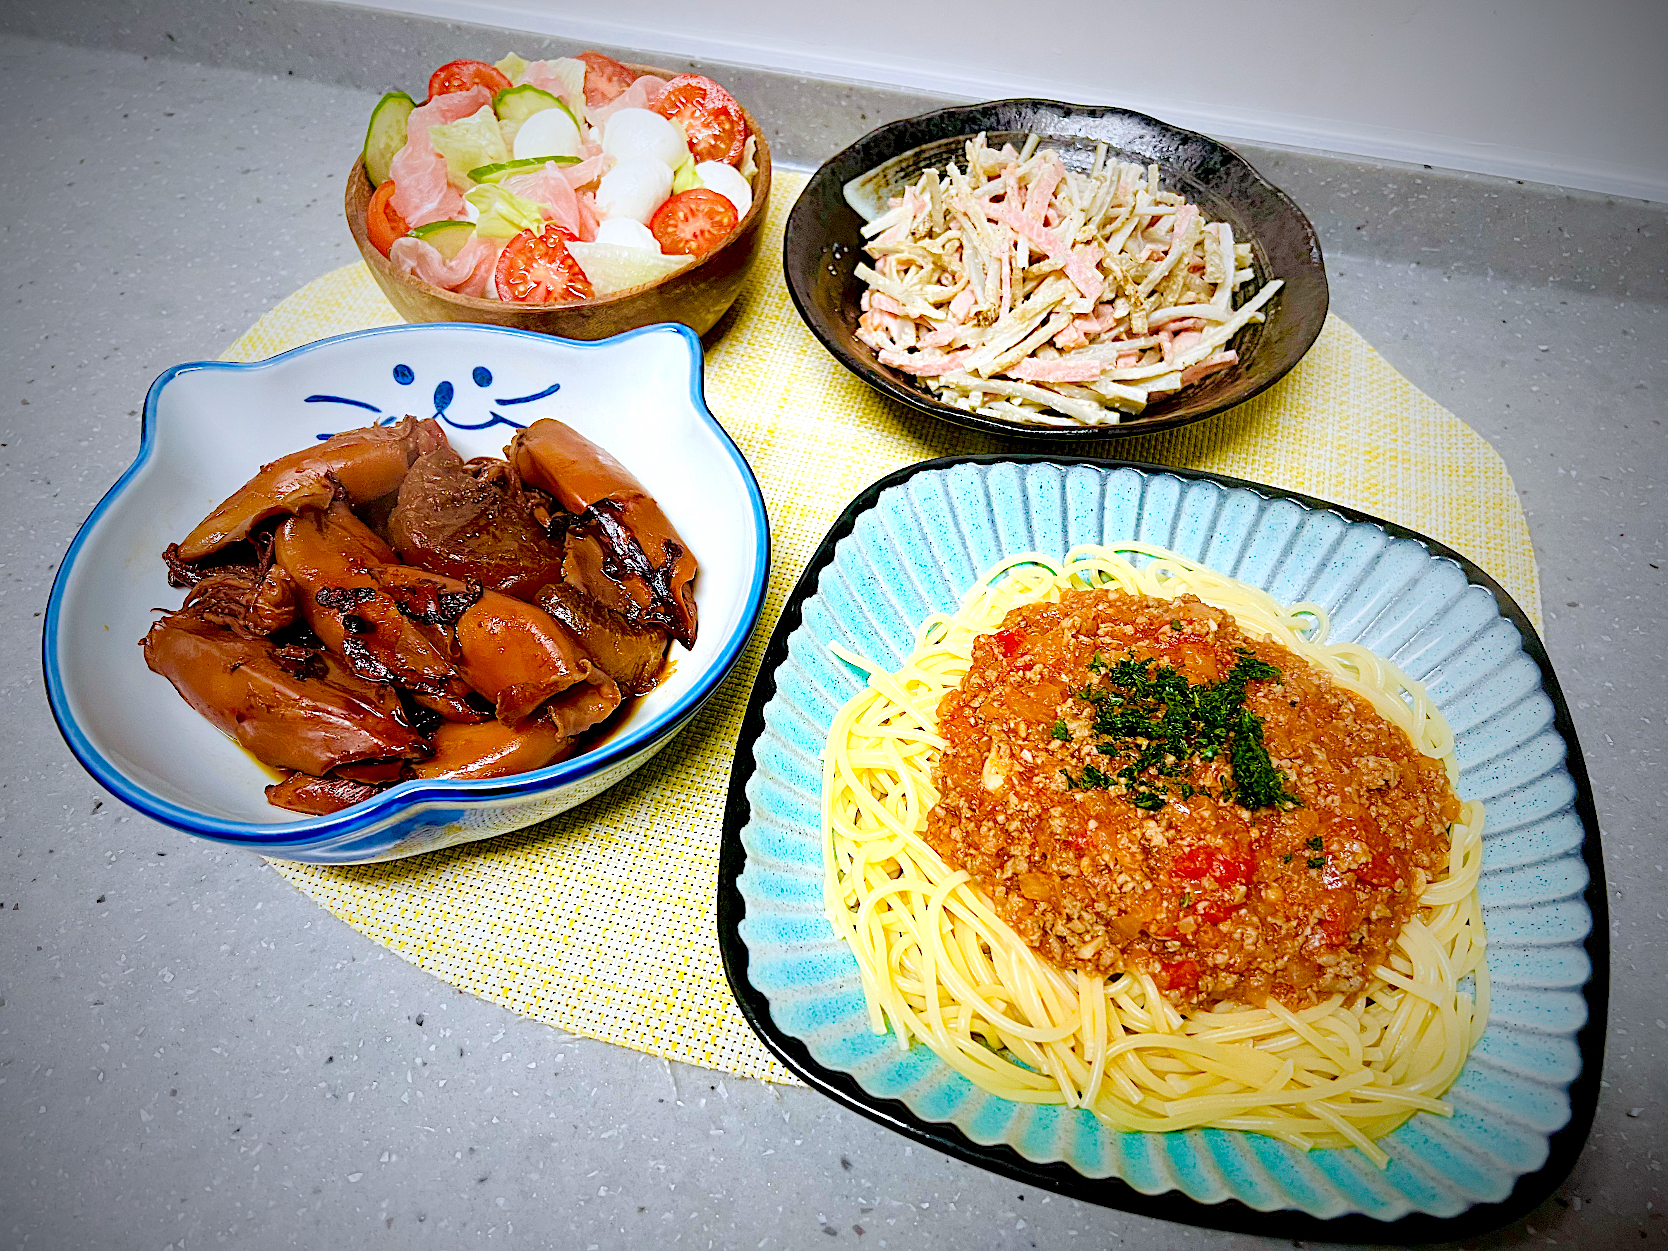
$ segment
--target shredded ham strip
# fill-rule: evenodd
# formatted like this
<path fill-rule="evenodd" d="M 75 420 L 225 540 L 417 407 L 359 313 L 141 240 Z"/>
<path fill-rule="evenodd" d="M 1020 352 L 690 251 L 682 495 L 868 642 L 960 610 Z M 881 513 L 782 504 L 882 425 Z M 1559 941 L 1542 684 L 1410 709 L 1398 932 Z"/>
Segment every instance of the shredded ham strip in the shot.
<path fill-rule="evenodd" d="M 1272 279 L 1235 307 L 1235 292 L 1255 277 L 1249 244 L 1236 242 L 1231 224 L 1206 221 L 1197 205 L 1159 187 L 1157 167 L 1110 161 L 1102 144 L 1088 173 L 1071 171 L 1060 153 L 1029 140 L 1023 150 L 990 148 L 982 134 L 966 143 L 964 164 L 925 171 L 863 229 L 872 265 L 857 266 L 866 285 L 856 334 L 886 366 L 919 379 L 944 402 L 1008 420 L 1056 425 L 1112 423 L 1240 361 L 1228 343 L 1246 325 L 1263 319 L 1262 308 L 1284 284 Z"/>
<path fill-rule="evenodd" d="M 1032 382 L 1072 382 L 1076 383 L 1097 381 L 1105 367 L 1103 363 L 1091 360 L 1075 360 L 1065 359 L 1043 360 L 1028 358 L 1006 372 L 1009 376 Z"/>

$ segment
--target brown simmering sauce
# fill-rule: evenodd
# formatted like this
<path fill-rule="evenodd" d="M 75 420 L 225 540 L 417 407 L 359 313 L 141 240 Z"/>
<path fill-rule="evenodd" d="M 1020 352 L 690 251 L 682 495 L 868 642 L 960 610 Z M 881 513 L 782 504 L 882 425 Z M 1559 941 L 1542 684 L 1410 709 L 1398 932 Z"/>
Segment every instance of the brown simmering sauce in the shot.
<path fill-rule="evenodd" d="M 1418 752 L 1404 731 L 1285 647 L 1244 635 L 1231 615 L 1186 594 L 1171 601 L 1094 589 L 1013 610 L 998 630 L 975 640 L 970 673 L 939 705 L 939 730 L 949 743 L 933 774 L 942 797 L 928 817 L 927 839 L 951 865 L 967 870 L 1026 943 L 1059 968 L 1112 974 L 1143 969 L 1178 1007 L 1277 1002 L 1298 1010 L 1337 992 L 1351 999 L 1365 989 L 1430 880 L 1446 869 L 1450 827 L 1461 811 L 1441 763 Z M 1150 693 L 1188 689 L 1175 705 L 1216 688 L 1199 706 L 1229 710 L 1239 738 L 1213 751 L 1208 725 L 1198 739 L 1173 738 L 1159 764 L 1131 773 L 1152 737 L 1109 733 L 1107 716 L 1129 711 L 1142 688 L 1155 726 L 1169 704 Z M 1247 808 L 1257 759 L 1279 798 Z M 1205 748 L 1191 756 L 1181 744 L 1196 741 Z"/>

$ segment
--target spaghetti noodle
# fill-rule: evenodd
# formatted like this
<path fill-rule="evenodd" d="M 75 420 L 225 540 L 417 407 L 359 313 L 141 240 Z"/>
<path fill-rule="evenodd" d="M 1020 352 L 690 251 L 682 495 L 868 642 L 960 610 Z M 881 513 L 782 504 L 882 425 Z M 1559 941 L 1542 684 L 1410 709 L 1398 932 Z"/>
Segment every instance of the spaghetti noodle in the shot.
<path fill-rule="evenodd" d="M 1488 985 L 1477 883 L 1481 860 L 1482 806 L 1467 802 L 1449 832 L 1446 872 L 1434 876 L 1359 997 L 1335 993 L 1294 1011 L 1270 995 L 1260 1008 L 1222 1002 L 1207 1010 L 1181 1011 L 1137 963 L 1118 973 L 1059 968 L 1028 946 L 966 870 L 949 865 L 923 836 L 938 796 L 933 769 L 947 747 L 937 721 L 938 702 L 968 676 L 976 637 L 996 632 L 1014 608 L 1059 600 L 1067 592 L 1102 588 L 1164 600 L 1189 594 L 1229 614 L 1247 636 L 1279 644 L 1366 703 L 1455 779 L 1452 732 L 1418 683 L 1358 644 L 1326 643 L 1327 615 L 1313 604 L 1282 607 L 1269 595 L 1160 548 L 1134 543 L 1075 549 L 1061 562 L 1034 553 L 1010 558 L 983 575 L 954 613 L 930 616 L 918 629 L 915 650 L 894 674 L 835 645 L 834 651 L 869 674 L 868 687 L 836 713 L 825 755 L 823 823 L 827 915 L 856 955 L 874 1030 L 893 1032 L 902 1048 L 917 1039 L 981 1088 L 1011 1100 L 1088 1108 L 1118 1131 L 1164 1131 L 1206 1126 L 1263 1133 L 1300 1147 L 1354 1145 L 1383 1167 L 1389 1157 L 1376 1142 L 1419 1110 L 1450 1114 L 1442 1099 L 1488 1020 Z"/>

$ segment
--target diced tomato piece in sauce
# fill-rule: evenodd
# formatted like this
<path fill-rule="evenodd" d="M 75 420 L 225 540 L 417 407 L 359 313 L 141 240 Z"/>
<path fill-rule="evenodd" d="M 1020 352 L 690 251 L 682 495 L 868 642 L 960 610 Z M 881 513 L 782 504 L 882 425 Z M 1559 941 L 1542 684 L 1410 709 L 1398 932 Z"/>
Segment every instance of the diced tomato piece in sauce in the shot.
<path fill-rule="evenodd" d="M 1016 628 L 1011 628 L 995 632 L 990 636 L 993 644 L 1005 658 L 1012 658 L 1024 644 L 1026 636 L 1024 632 Z"/>
<path fill-rule="evenodd" d="M 1159 971 L 1160 988 L 1169 991 L 1194 991 L 1198 988 L 1199 970 L 1198 963 L 1190 958 L 1161 965 Z"/>
<path fill-rule="evenodd" d="M 1191 880 L 1197 880 L 1206 876 L 1211 870 L 1211 853 L 1206 847 L 1193 847 L 1180 855 L 1172 862 L 1172 871 L 1176 876 Z"/>
<path fill-rule="evenodd" d="M 1223 885 L 1239 885 L 1249 881 L 1254 871 L 1254 862 L 1248 858 L 1215 854 L 1211 860 L 1210 876 Z"/>
<path fill-rule="evenodd" d="M 1355 870 L 1356 877 L 1372 886 L 1383 887 L 1392 887 L 1401 875 L 1393 860 L 1386 853 L 1380 853 L 1365 865 L 1358 866 Z"/>
<path fill-rule="evenodd" d="M 1195 909 L 1197 916 L 1211 924 L 1218 924 L 1227 919 L 1241 906 L 1218 899 L 1208 899 L 1200 902 Z"/>
<path fill-rule="evenodd" d="M 1323 914 L 1317 923 L 1317 927 L 1330 946 L 1342 946 L 1347 942 L 1349 935 L 1349 926 L 1347 921 L 1339 912 L 1329 907 Z"/>

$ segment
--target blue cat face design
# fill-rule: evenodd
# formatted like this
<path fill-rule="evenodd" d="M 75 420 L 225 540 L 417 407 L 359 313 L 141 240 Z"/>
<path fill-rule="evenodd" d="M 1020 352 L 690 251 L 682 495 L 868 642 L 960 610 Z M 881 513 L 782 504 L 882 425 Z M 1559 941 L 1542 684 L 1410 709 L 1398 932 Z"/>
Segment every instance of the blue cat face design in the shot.
<path fill-rule="evenodd" d="M 458 389 L 450 379 L 443 379 L 435 384 L 432 394 L 433 419 L 459 430 L 483 430 L 499 424 L 516 430 L 525 429 L 527 423 L 514 420 L 489 406 L 506 407 L 528 404 L 552 396 L 560 390 L 560 382 L 555 382 L 534 393 L 512 397 L 497 397 L 480 403 L 486 414 L 482 420 L 470 421 L 453 412 L 454 406 L 466 407 L 458 402 Z M 379 425 L 391 425 L 403 414 L 387 413 L 375 404 L 339 395 L 313 394 L 303 398 L 305 403 L 334 404 L 362 409 L 377 415 Z M 415 386 L 418 376 L 412 366 L 401 362 L 392 369 L 393 380 L 402 387 Z M 493 385 L 493 375 L 485 365 L 477 365 L 471 371 L 470 380 L 478 391 L 485 391 Z M 316 435 L 319 440 L 329 439 L 334 431 Z"/>

